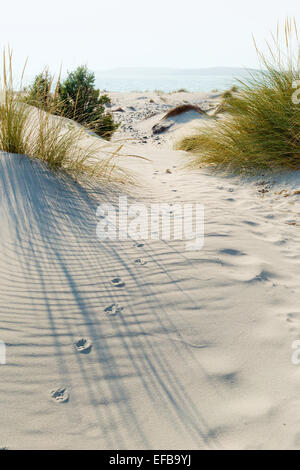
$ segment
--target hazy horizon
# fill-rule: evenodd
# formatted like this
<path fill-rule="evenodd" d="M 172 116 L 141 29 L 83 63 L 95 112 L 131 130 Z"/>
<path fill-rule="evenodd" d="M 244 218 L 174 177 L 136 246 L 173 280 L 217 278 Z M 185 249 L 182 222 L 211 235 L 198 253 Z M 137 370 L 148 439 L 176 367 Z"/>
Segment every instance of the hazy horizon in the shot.
<path fill-rule="evenodd" d="M 227 72 L 247 70 L 256 70 L 252 68 L 240 67 L 234 67 L 220 66 L 191 68 L 169 67 L 145 67 L 147 66 L 141 67 L 123 67 L 115 67 L 108 69 L 103 69 L 93 70 L 96 72 L 116 72 L 120 71 L 124 72 L 129 71 L 146 72 L 153 71 L 154 73 L 161 72 L 186 72 L 186 71 L 198 73 L 201 72 L 214 72 L 218 73 L 218 72 L 222 73 L 223 71 Z"/>
<path fill-rule="evenodd" d="M 102 91 L 127 92 L 138 91 L 142 92 L 159 90 L 165 92 L 172 92 L 181 89 L 188 91 L 199 92 L 208 92 L 214 90 L 224 90 L 229 88 L 236 84 L 236 80 L 246 78 L 249 72 L 256 70 L 250 69 L 227 67 L 214 67 L 193 69 L 156 67 L 120 67 L 106 70 L 93 70 L 95 77 L 95 86 Z M 33 74 L 25 74 L 24 78 L 22 82 L 22 86 L 26 86 L 30 85 L 35 77 Z M 61 74 L 61 79 L 66 78 L 66 72 Z"/>
<path fill-rule="evenodd" d="M 253 43 L 253 34 L 259 46 L 264 47 L 264 40 L 270 38 L 270 33 L 276 30 L 277 22 L 283 23 L 287 15 L 299 18 L 299 6 L 297 0 L 275 1 L 268 5 L 264 2 L 253 0 L 248 8 L 241 8 L 241 4 L 236 0 L 208 2 L 187 0 L 184 5 L 178 0 L 152 1 L 150 5 L 146 2 L 113 0 L 108 3 L 94 0 L 88 0 L 83 4 L 78 0 L 52 1 L 45 13 L 40 2 L 29 0 L 23 3 L 12 0 L 2 4 L 0 26 L 0 48 L 9 45 L 14 49 L 15 64 L 20 70 L 28 56 L 27 74 L 37 74 L 47 65 L 53 73 L 57 73 L 62 65 L 64 71 L 73 69 L 80 64 L 86 64 L 92 70 L 109 70 L 122 67 L 164 67 L 168 68 L 195 69 L 220 66 L 231 67 L 254 68 L 258 67 L 258 59 Z"/>

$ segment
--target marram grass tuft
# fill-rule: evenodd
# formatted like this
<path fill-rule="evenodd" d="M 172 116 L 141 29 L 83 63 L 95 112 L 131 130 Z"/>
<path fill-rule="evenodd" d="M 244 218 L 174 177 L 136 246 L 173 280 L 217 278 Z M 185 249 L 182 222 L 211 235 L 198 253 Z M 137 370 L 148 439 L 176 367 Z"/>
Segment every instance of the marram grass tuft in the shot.
<path fill-rule="evenodd" d="M 194 156 L 191 162 L 192 166 L 206 164 L 235 170 L 242 172 L 264 169 L 273 170 L 283 168 L 300 169 L 300 98 L 300 48 L 296 23 L 288 19 L 285 24 L 284 37 L 284 46 L 282 46 L 279 27 L 271 45 L 267 43 L 270 55 L 269 59 L 256 48 L 260 58 L 262 67 L 260 71 L 252 73 L 246 81 L 240 81 L 239 92 L 227 96 L 223 104 L 224 114 L 221 119 L 208 121 L 195 135 L 185 138 L 178 143 L 178 148 L 191 152 Z"/>

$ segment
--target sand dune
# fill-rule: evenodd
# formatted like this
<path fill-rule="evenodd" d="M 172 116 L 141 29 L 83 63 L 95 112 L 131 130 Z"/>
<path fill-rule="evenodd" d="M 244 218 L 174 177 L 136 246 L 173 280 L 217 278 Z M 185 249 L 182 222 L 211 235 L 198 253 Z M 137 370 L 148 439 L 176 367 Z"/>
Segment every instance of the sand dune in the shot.
<path fill-rule="evenodd" d="M 298 276 L 300 265 L 298 227 L 300 199 L 296 192 L 300 177 L 289 174 L 275 178 L 244 179 L 212 173 L 208 170 L 188 171 L 181 167 L 188 155 L 173 150 L 167 140 L 160 145 L 128 143 L 126 148 L 147 157 L 149 161 L 131 159 L 125 164 L 137 173 L 139 184 L 130 194 L 138 201 L 197 201 L 205 205 L 206 218 L 205 245 L 201 251 L 187 252 L 182 241 L 114 241 L 100 242 L 96 236 L 96 210 L 99 203 L 115 200 L 120 192 L 104 188 L 96 193 L 66 178 L 53 174 L 39 162 L 20 156 L 2 154 L 0 160 L 0 251 L 0 285 L 1 339 L 7 344 L 7 365 L 1 365 L 0 404 L 2 419 L 5 424 L 0 430 L 0 447 L 14 448 L 183 449 L 251 449 L 300 448 L 300 430 L 298 417 L 300 368 L 292 364 L 292 342 L 300 338 Z"/>

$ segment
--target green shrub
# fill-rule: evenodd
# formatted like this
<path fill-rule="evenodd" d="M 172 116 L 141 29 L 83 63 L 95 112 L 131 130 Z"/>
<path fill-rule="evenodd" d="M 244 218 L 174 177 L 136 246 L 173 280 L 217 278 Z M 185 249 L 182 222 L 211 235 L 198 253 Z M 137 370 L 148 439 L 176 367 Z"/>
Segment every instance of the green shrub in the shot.
<path fill-rule="evenodd" d="M 25 89 L 26 94 L 24 98 L 25 102 L 32 105 L 37 106 L 43 109 L 48 109 L 49 105 L 49 99 L 51 95 L 50 93 L 52 85 L 52 77 L 50 77 L 47 71 L 45 71 L 35 77 L 33 84 Z"/>
<path fill-rule="evenodd" d="M 105 94 L 101 95 L 99 90 L 94 88 L 95 78 L 94 73 L 88 71 L 87 67 L 81 66 L 74 71 L 69 73 L 67 77 L 61 85 L 59 89 L 59 94 L 60 98 L 63 103 L 63 112 L 65 116 L 78 122 L 88 127 L 100 136 L 109 139 L 114 131 L 118 126 L 114 121 L 112 115 L 106 112 L 105 105 L 110 102 L 110 98 Z"/>
<path fill-rule="evenodd" d="M 99 90 L 95 89 L 95 75 L 84 66 L 80 66 L 74 71 L 69 73 L 67 77 L 61 84 L 59 79 L 55 87 L 53 77 L 46 71 L 38 75 L 31 86 L 26 89 L 25 102 L 32 105 L 59 115 L 66 117 L 75 121 L 90 129 L 98 135 L 109 140 L 118 126 L 114 121 L 112 115 L 106 112 L 105 105 L 111 101 L 107 94 L 100 94 Z"/>

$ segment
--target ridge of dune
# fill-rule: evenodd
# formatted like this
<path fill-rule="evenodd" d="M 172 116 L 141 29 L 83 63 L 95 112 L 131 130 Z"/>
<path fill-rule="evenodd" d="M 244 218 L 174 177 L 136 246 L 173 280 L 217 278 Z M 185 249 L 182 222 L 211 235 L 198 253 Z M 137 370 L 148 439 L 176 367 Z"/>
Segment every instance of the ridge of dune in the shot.
<path fill-rule="evenodd" d="M 98 203 L 115 202 L 122 192 L 102 187 L 96 193 L 66 177 L 50 171 L 40 162 L 21 156 L 2 153 L 0 157 L 0 314 L 1 318 L 0 337 L 7 345 L 7 365 L 1 365 L 0 411 L 6 424 L 0 430 L 0 447 L 14 448 L 75 449 L 99 448 L 104 449 L 292 449 L 300 447 L 299 420 L 296 412 L 299 402 L 299 370 L 291 361 L 293 341 L 298 340 L 300 324 L 298 276 L 300 266 L 298 229 L 299 215 L 298 175 L 287 174 L 271 180 L 266 176 L 253 180 L 215 174 L 207 169 L 188 171 L 182 165 L 188 155 L 173 150 L 168 140 L 157 146 L 148 137 L 147 144 L 128 142 L 125 149 L 146 156 L 149 161 L 129 159 L 123 164 L 136 171 L 140 183 L 130 196 L 136 201 L 199 202 L 205 205 L 205 245 L 201 251 L 189 252 L 184 250 L 184 241 L 144 241 L 139 245 L 132 240 L 99 242 L 96 235 Z M 139 107 L 138 95 L 119 102 Z M 289 192 L 288 198 L 281 192 L 282 188 Z"/>

